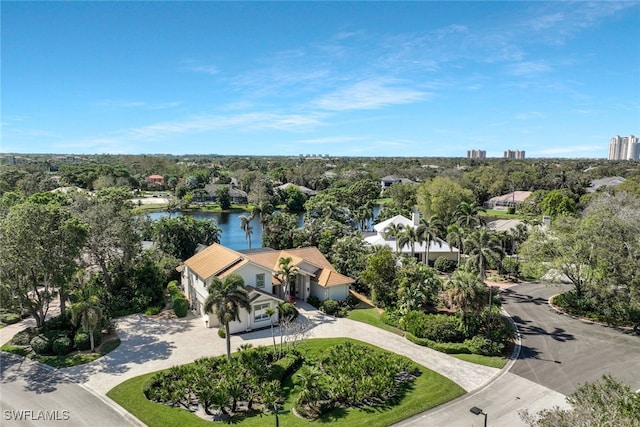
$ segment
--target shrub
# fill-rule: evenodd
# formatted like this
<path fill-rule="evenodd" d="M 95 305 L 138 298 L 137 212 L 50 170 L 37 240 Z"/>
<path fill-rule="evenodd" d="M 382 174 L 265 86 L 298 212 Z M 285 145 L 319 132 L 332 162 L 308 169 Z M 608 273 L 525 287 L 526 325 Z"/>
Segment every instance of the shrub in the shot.
<path fill-rule="evenodd" d="M 226 337 L 226 332 L 224 328 L 222 327 L 218 329 L 218 333 L 217 331 L 219 337 L 225 339 Z"/>
<path fill-rule="evenodd" d="M 182 294 L 178 286 L 177 281 L 173 280 L 175 281 L 168 282 L 170 283 L 167 286 L 167 290 L 171 297 L 172 298 L 176 295 L 182 295 Z"/>
<path fill-rule="evenodd" d="M 422 337 L 422 332 L 425 328 L 426 322 L 425 314 L 419 311 L 410 311 L 403 316 L 400 322 L 401 327 L 406 331 L 418 337 Z"/>
<path fill-rule="evenodd" d="M 457 267 L 457 261 L 441 256 L 436 259 L 434 263 L 434 267 L 437 271 L 445 273 L 452 273 Z"/>
<path fill-rule="evenodd" d="M 0 322 L 4 323 L 5 324 L 13 324 L 19 322 L 21 319 L 20 315 L 13 313 L 8 313 L 0 315 Z"/>
<path fill-rule="evenodd" d="M 145 315 L 150 316 L 152 316 L 158 314 L 162 309 L 162 307 L 158 306 L 151 306 L 153 307 L 148 307 L 145 311 Z"/>
<path fill-rule="evenodd" d="M 400 328 L 402 315 L 399 311 L 385 310 L 380 316 L 380 320 L 384 323 L 388 325 Z"/>
<path fill-rule="evenodd" d="M 68 331 L 72 332 L 76 330 L 76 328 L 71 322 L 70 315 L 69 311 L 64 314 L 65 315 L 61 314 L 50 319 L 45 322 L 44 327 L 44 331 Z"/>
<path fill-rule="evenodd" d="M 337 312 L 339 308 L 339 304 L 336 300 L 330 299 L 326 299 L 328 300 L 323 301 L 320 308 L 323 312 L 329 315 L 335 315 Z"/>
<path fill-rule="evenodd" d="M 16 345 L 21 345 L 25 346 L 30 344 L 31 339 L 37 335 L 36 328 L 30 327 L 19 332 L 12 338 L 11 342 Z"/>
<path fill-rule="evenodd" d="M 292 320 L 296 318 L 298 316 L 298 312 L 294 305 L 290 303 L 284 302 L 286 303 L 280 303 L 278 306 L 279 318 L 282 319 L 288 319 Z"/>
<path fill-rule="evenodd" d="M 307 303 L 311 305 L 316 308 L 319 308 L 321 304 L 321 300 L 317 297 L 312 295 L 307 298 Z"/>
<path fill-rule="evenodd" d="M 471 352 L 465 343 L 438 343 L 432 340 L 425 338 L 419 338 L 412 334 L 407 331 L 406 338 L 410 341 L 419 345 L 428 347 L 441 352 L 449 354 L 470 354 Z"/>
<path fill-rule="evenodd" d="M 175 313 L 177 317 L 181 318 L 186 317 L 189 309 L 189 302 L 183 297 L 180 297 L 172 299 L 172 308 Z"/>
<path fill-rule="evenodd" d="M 460 342 L 464 340 L 464 336 L 461 330 L 461 324 L 460 319 L 456 316 L 441 314 L 429 315 L 423 314 L 425 321 L 423 325 L 423 328 L 420 334 L 414 332 L 414 335 L 424 338 L 428 338 L 437 342 L 443 343 L 456 342 Z"/>
<path fill-rule="evenodd" d="M 47 354 L 51 354 L 52 350 L 52 341 L 47 337 L 43 334 L 40 334 L 31 339 L 30 344 L 31 348 L 35 353 L 40 355 Z"/>
<path fill-rule="evenodd" d="M 52 348 L 53 352 L 57 355 L 66 355 L 71 351 L 72 347 L 72 342 L 68 337 L 64 336 L 65 337 L 60 337 L 54 340 L 52 344 Z"/>
<path fill-rule="evenodd" d="M 507 214 L 511 215 L 515 214 L 516 210 L 516 208 L 512 206 L 511 206 L 507 208 Z"/>
<path fill-rule="evenodd" d="M 287 354 L 287 355 L 273 363 L 270 369 L 268 376 L 269 380 L 276 380 L 281 381 L 289 375 L 293 373 L 300 365 L 302 361 L 301 357 L 295 354 Z"/>
<path fill-rule="evenodd" d="M 75 348 L 81 351 L 89 350 L 90 348 L 90 337 L 88 333 L 84 332 L 77 332 L 74 338 L 74 342 Z"/>
<path fill-rule="evenodd" d="M 465 341 L 464 343 L 471 352 L 471 353 L 476 354 L 490 356 L 500 355 L 504 349 L 504 344 L 497 342 L 495 342 L 485 337 L 479 336 L 474 336 L 473 338 Z"/>

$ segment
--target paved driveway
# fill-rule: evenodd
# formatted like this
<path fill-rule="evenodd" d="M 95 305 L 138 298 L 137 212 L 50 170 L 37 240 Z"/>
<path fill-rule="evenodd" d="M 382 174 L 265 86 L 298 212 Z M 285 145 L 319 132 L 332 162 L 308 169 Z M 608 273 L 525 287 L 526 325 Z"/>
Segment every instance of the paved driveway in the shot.
<path fill-rule="evenodd" d="M 529 283 L 515 286 L 503 291 L 505 298 L 505 307 L 516 323 L 522 334 L 522 349 L 520 357 L 510 372 L 564 394 L 571 394 L 580 383 L 598 380 L 604 374 L 610 374 L 631 386 L 634 391 L 640 389 L 640 337 L 627 331 L 582 321 L 556 312 L 547 303 L 549 297 L 568 289 L 567 285 L 550 285 Z"/>

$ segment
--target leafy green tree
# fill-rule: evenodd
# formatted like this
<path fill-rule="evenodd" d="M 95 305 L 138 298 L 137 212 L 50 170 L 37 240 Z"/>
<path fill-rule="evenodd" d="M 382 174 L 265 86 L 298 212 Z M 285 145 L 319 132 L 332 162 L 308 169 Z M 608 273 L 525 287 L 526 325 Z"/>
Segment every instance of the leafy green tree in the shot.
<path fill-rule="evenodd" d="M 60 293 L 62 313 L 66 303 L 66 285 L 78 268 L 76 262 L 87 236 L 87 227 L 71 215 L 70 211 L 55 203 L 43 204 L 25 202 L 12 207 L 5 218 L 0 219 L 0 242 L 0 274 L 3 281 L 10 283 L 23 305 L 35 319 L 37 326 L 43 326 L 49 304 L 56 288 Z"/>
<path fill-rule="evenodd" d="M 464 188 L 457 182 L 447 177 L 441 176 L 437 176 L 431 180 L 420 185 L 417 190 L 418 209 L 428 217 L 435 215 L 441 219 L 445 225 L 451 224 L 455 217 L 455 213 L 462 202 L 472 203 L 474 200 L 474 194 L 469 190 Z"/>
<path fill-rule="evenodd" d="M 271 202 L 267 201 L 261 201 L 256 204 L 252 210 L 251 215 L 253 217 L 258 217 L 258 218 L 263 230 L 270 217 L 274 212 L 274 207 Z"/>
<path fill-rule="evenodd" d="M 574 199 L 568 196 L 566 191 L 558 190 L 550 190 L 540 202 L 540 206 L 544 214 L 555 218 L 559 216 L 576 215 L 576 208 Z"/>
<path fill-rule="evenodd" d="M 231 200 L 228 187 L 223 187 L 216 190 L 216 198 L 219 205 L 222 210 L 229 210 L 231 207 Z"/>
<path fill-rule="evenodd" d="M 369 252 L 369 248 L 365 243 L 361 233 L 354 233 L 340 238 L 335 241 L 329 253 L 328 257 L 333 267 L 342 274 L 355 279 L 359 278 L 361 273 L 365 268 L 367 256 Z"/>
<path fill-rule="evenodd" d="M 173 256 L 182 260 L 186 260 L 193 255 L 198 244 L 210 245 L 214 243 L 219 243 L 220 229 L 213 220 L 196 220 L 193 216 L 187 215 L 181 215 L 175 218 L 171 218 L 163 217 L 153 223 L 153 234 L 154 240 L 157 244 L 159 249 Z"/>
<path fill-rule="evenodd" d="M 240 320 L 240 310 L 244 309 L 249 313 L 251 309 L 248 293 L 244 287 L 244 281 L 240 275 L 234 273 L 227 276 L 222 280 L 215 276 L 211 279 L 211 283 L 208 288 L 208 295 L 204 305 L 205 313 L 214 314 L 225 329 L 227 360 L 231 360 L 230 328 L 229 327 L 230 322 Z"/>
<path fill-rule="evenodd" d="M 262 246 L 278 250 L 293 248 L 296 231 L 298 227 L 295 215 L 278 212 L 269 216 L 269 218 L 263 227 L 262 240 Z"/>
<path fill-rule="evenodd" d="M 396 257 L 393 252 L 386 246 L 377 250 L 368 257 L 366 267 L 361 276 L 363 282 L 370 290 L 372 301 L 377 305 L 381 307 L 387 307 L 392 306 L 396 298 L 395 286 L 396 270 Z"/>
<path fill-rule="evenodd" d="M 304 193 L 303 193 L 295 186 L 292 185 L 287 187 L 284 191 L 284 197 L 283 201 L 288 212 L 301 212 L 305 210 L 304 206 L 307 199 Z"/>
<path fill-rule="evenodd" d="M 633 392 L 629 386 L 615 379 L 609 375 L 604 375 L 601 380 L 589 383 L 585 383 L 580 386 L 566 399 L 570 406 L 567 410 L 556 407 L 543 410 L 534 415 L 525 410 L 519 413 L 520 417 L 531 427 L 557 427 L 598 426 L 635 427 L 640 419 L 640 394 Z"/>
<path fill-rule="evenodd" d="M 467 260 L 468 265 L 473 267 L 479 272 L 481 280 L 485 280 L 486 270 L 490 265 L 499 263 L 504 255 L 501 245 L 496 235 L 490 232 L 486 227 L 482 227 L 469 235 L 465 241 L 465 245 L 468 250 L 469 257 Z"/>

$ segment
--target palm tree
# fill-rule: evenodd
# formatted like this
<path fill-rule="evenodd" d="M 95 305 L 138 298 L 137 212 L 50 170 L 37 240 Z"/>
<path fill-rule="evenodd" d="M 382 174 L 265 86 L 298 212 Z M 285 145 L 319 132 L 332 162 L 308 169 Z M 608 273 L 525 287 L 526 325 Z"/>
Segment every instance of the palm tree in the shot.
<path fill-rule="evenodd" d="M 241 307 L 250 313 L 251 307 L 248 294 L 244 287 L 244 279 L 239 275 L 235 273 L 225 277 L 224 282 L 214 275 L 208 289 L 209 294 L 205 302 L 204 309 L 206 313 L 215 314 L 220 322 L 225 327 L 227 360 L 231 359 L 231 351 L 229 323 L 233 321 L 238 321 Z"/>
<path fill-rule="evenodd" d="M 396 238 L 397 238 L 396 242 L 398 250 L 399 250 L 405 246 L 410 246 L 411 256 L 414 257 L 415 251 L 415 244 L 420 238 L 415 227 L 410 225 L 406 225 L 401 231 L 397 233 Z"/>
<path fill-rule="evenodd" d="M 244 215 L 239 216 L 240 222 L 240 227 L 245 233 L 246 238 L 248 242 L 248 249 L 251 249 L 251 237 L 253 230 L 250 224 L 253 219 L 253 215 L 248 216 Z"/>
<path fill-rule="evenodd" d="M 481 223 L 479 212 L 482 212 L 486 211 L 475 203 L 469 203 L 464 201 L 459 204 L 457 209 L 454 214 L 455 219 L 457 224 L 467 229 L 473 229 L 478 227 Z"/>
<path fill-rule="evenodd" d="M 279 269 L 276 274 L 281 281 L 284 287 L 285 295 L 285 300 L 289 300 L 291 293 L 291 286 L 298 272 L 298 268 L 291 264 L 293 258 L 289 257 L 283 257 L 278 260 Z"/>
<path fill-rule="evenodd" d="M 103 313 L 102 308 L 98 305 L 99 301 L 97 296 L 92 293 L 84 294 L 82 299 L 72 305 L 70 309 L 72 316 L 71 322 L 76 326 L 80 323 L 81 327 L 89 333 L 91 351 L 93 352 L 95 349 L 94 330 L 101 324 Z"/>
<path fill-rule="evenodd" d="M 263 229 L 269 216 L 274 212 L 274 206 L 270 202 L 266 201 L 262 201 L 255 205 L 251 214 L 252 217 L 258 216 L 261 225 Z"/>
<path fill-rule="evenodd" d="M 468 253 L 469 255 L 468 262 L 479 271 L 481 279 L 485 279 L 486 268 L 493 262 L 499 262 L 504 255 L 501 244 L 496 235 L 491 233 L 486 227 L 482 227 L 469 235 L 465 242 L 466 247 L 469 248 Z"/>
<path fill-rule="evenodd" d="M 487 301 L 486 297 L 488 290 L 486 285 L 477 273 L 461 268 L 456 270 L 445 286 L 445 296 L 451 306 L 455 307 L 464 319 L 470 313 L 479 313 L 484 307 Z"/>
<path fill-rule="evenodd" d="M 443 224 L 439 217 L 433 214 L 430 218 L 422 218 L 418 227 L 418 234 L 425 243 L 426 247 L 425 256 L 426 257 L 425 262 L 428 266 L 429 261 L 429 257 L 430 247 L 431 241 L 437 242 L 440 247 L 443 243 L 439 240 L 439 236 L 443 227 Z"/>
<path fill-rule="evenodd" d="M 401 224 L 391 223 L 384 230 L 384 234 L 386 239 L 392 238 L 393 239 L 397 238 L 397 235 L 401 232 L 403 228 Z"/>
<path fill-rule="evenodd" d="M 452 224 L 447 227 L 447 231 L 446 240 L 451 243 L 456 245 L 458 249 L 458 255 L 457 260 L 458 266 L 460 266 L 461 260 L 461 256 L 463 252 L 464 231 L 462 227 L 461 227 L 456 224 Z"/>
<path fill-rule="evenodd" d="M 528 229 L 527 225 L 523 223 L 520 223 L 510 230 L 510 233 L 512 237 L 514 246 L 513 250 L 516 256 L 516 261 L 518 258 L 518 251 L 519 245 L 527 240 L 528 236 Z"/>

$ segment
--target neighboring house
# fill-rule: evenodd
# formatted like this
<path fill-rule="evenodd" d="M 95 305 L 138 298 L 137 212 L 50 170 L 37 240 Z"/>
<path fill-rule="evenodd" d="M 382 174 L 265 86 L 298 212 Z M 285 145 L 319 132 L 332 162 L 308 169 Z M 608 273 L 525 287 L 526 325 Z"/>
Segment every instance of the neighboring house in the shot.
<path fill-rule="evenodd" d="M 404 254 L 411 254 L 412 250 L 411 247 L 406 245 L 400 248 L 397 247 L 396 238 L 388 235 L 386 231 L 390 225 L 395 224 L 403 228 L 407 226 L 416 228 L 419 223 L 419 217 L 417 213 L 413 213 L 413 219 L 409 219 L 401 215 L 396 216 L 374 225 L 375 234 L 369 235 L 364 239 L 367 244 L 374 246 L 387 246 L 394 252 L 398 251 Z M 457 260 L 459 250 L 440 238 L 435 241 L 430 241 L 429 250 L 429 260 L 432 261 L 440 257 Z M 420 260 L 424 261 L 426 255 L 427 247 L 426 242 L 416 242 L 413 251 L 414 255 Z"/>
<path fill-rule="evenodd" d="M 306 300 L 311 295 L 323 300 L 328 299 L 345 300 L 349 293 L 349 287 L 355 280 L 338 273 L 316 247 L 309 247 L 277 251 L 269 248 L 241 251 L 236 251 L 218 244 L 213 244 L 185 261 L 180 267 L 182 288 L 194 311 L 203 317 L 208 327 L 219 327 L 216 315 L 204 313 L 204 304 L 208 295 L 208 288 L 214 276 L 222 280 L 232 273 L 238 274 L 243 278 L 251 303 L 251 313 L 241 309 L 240 322 L 230 323 L 230 332 L 234 333 L 269 326 L 271 321 L 264 311 L 269 307 L 276 308 L 278 303 L 282 302 L 285 295 L 284 285 L 278 275 L 280 259 L 290 257 L 291 261 L 290 265 L 297 267 L 297 273 L 293 282 L 291 294 L 292 299 Z"/>
<path fill-rule="evenodd" d="M 231 201 L 231 203 L 236 204 L 248 204 L 248 196 L 246 192 L 240 189 L 235 187 L 233 183 L 229 184 L 206 184 L 204 188 L 207 194 L 205 197 L 206 201 L 211 201 L 215 202 L 217 200 L 217 196 L 216 191 L 222 188 L 228 188 Z"/>
<path fill-rule="evenodd" d="M 296 187 L 301 192 L 307 196 L 308 197 L 314 196 L 317 195 L 317 191 L 311 189 L 304 186 L 294 185 L 296 184 L 290 183 L 286 183 L 277 187 L 278 190 L 285 191 L 288 187 L 292 186 Z"/>
<path fill-rule="evenodd" d="M 532 193 L 531 191 L 515 191 L 499 196 L 494 197 L 483 203 L 483 208 L 488 209 L 505 210 L 510 207 L 516 207 L 527 199 Z"/>
<path fill-rule="evenodd" d="M 163 178 L 163 176 L 155 174 L 153 174 L 146 177 L 146 181 L 152 184 L 158 185 L 160 186 L 164 185 Z"/>
<path fill-rule="evenodd" d="M 383 191 L 389 187 L 394 184 L 401 183 L 406 183 L 415 184 L 415 182 L 409 179 L 405 178 L 398 177 L 393 175 L 389 175 L 382 178 L 381 179 L 381 187 L 382 191 Z"/>
<path fill-rule="evenodd" d="M 590 182 L 589 187 L 585 189 L 587 192 L 592 193 L 596 191 L 601 188 L 610 187 L 614 187 L 626 181 L 626 179 L 622 177 L 618 176 L 608 177 L 594 180 Z"/>
<path fill-rule="evenodd" d="M 518 219 L 498 219 L 500 220 L 489 221 L 486 225 L 489 230 L 496 232 L 501 232 L 505 231 L 507 232 L 511 230 L 516 228 L 522 221 Z"/>

